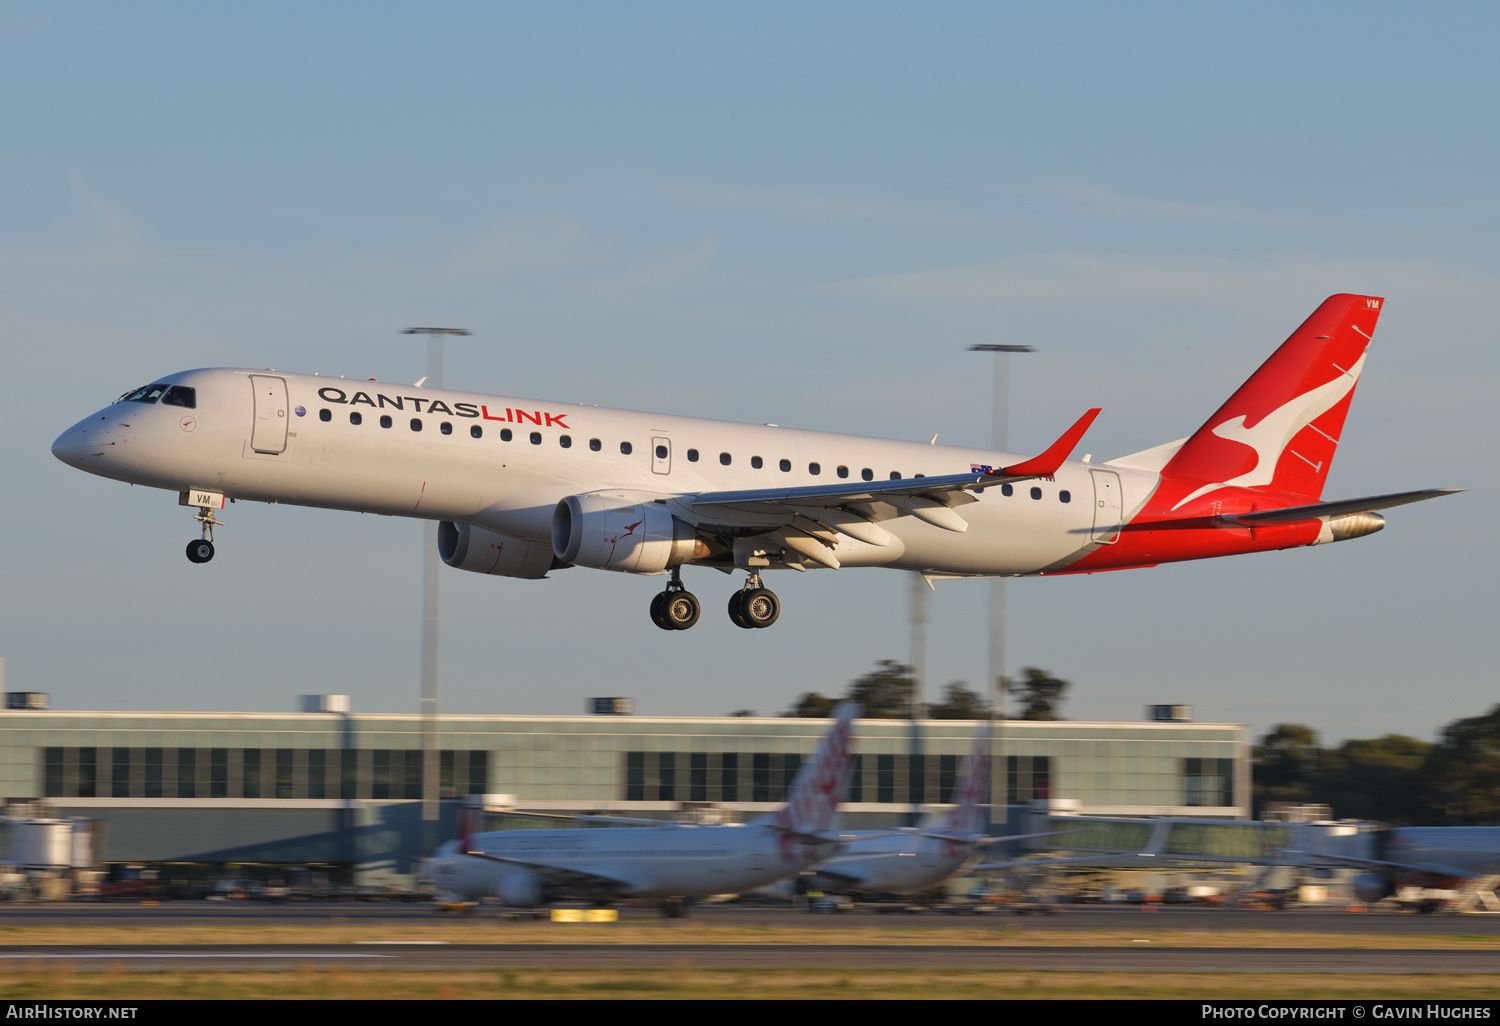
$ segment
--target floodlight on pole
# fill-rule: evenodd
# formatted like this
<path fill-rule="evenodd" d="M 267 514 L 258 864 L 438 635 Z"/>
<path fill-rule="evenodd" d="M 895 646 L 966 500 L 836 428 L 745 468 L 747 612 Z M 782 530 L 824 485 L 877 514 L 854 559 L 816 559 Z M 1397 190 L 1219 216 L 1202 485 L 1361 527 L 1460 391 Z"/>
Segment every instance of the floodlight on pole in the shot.
<path fill-rule="evenodd" d="M 440 807 L 439 777 L 440 763 L 436 740 L 439 687 L 439 628 L 441 612 L 440 567 L 438 552 L 438 522 L 429 520 L 425 523 L 423 541 L 423 583 L 422 684 L 421 699 L 423 764 L 422 781 L 422 797 L 423 843 L 427 850 L 436 848 Z M 444 366 L 444 342 L 448 336 L 469 336 L 471 332 L 462 328 L 412 327 L 403 330 L 402 334 L 427 336 L 427 373 L 421 384 L 433 388 L 443 388 Z"/>
<path fill-rule="evenodd" d="M 1006 671 L 1007 611 L 1007 590 L 1005 577 L 995 577 L 990 581 L 990 637 L 989 670 L 991 694 L 991 719 L 1006 719 L 1008 712 L 1008 676 Z M 1033 346 L 1009 344 L 976 344 L 968 347 L 968 351 L 994 353 L 993 399 L 991 449 L 1003 453 L 1008 445 L 1009 358 L 1011 354 L 1036 352 Z M 1000 787 L 1007 790 L 1008 766 L 1004 763 L 1003 740 L 998 730 L 992 733 L 994 747 L 992 782 L 999 780 Z M 1007 797 L 1003 789 L 999 794 L 991 794 L 991 806 L 1006 804 Z"/>

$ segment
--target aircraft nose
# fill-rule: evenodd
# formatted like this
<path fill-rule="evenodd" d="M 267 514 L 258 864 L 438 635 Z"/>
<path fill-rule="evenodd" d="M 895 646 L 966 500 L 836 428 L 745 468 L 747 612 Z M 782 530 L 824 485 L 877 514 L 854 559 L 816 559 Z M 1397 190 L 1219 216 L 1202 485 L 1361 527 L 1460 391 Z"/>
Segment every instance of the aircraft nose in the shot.
<path fill-rule="evenodd" d="M 52 454 L 62 462 L 76 466 L 82 464 L 86 442 L 86 434 L 83 424 L 78 424 L 61 434 L 53 443 L 51 449 Z"/>

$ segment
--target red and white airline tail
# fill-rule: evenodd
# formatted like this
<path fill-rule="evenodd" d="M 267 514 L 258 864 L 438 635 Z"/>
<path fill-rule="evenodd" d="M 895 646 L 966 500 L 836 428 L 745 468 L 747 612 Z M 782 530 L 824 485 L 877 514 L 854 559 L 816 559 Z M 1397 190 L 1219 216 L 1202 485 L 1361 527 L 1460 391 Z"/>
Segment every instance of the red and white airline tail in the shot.
<path fill-rule="evenodd" d="M 803 764 L 788 792 L 786 804 L 770 816 L 766 823 L 773 828 L 799 834 L 818 834 L 830 829 L 839 806 L 846 797 L 853 766 L 851 742 L 853 720 L 861 713 L 861 707 L 854 703 L 842 703 L 834 711 L 835 722 L 810 761 Z"/>
<path fill-rule="evenodd" d="M 977 732 L 971 750 L 960 769 L 954 808 L 945 826 L 946 832 L 961 835 L 984 833 L 988 818 L 982 805 L 990 776 L 990 728 L 987 722 Z"/>
<path fill-rule="evenodd" d="M 1344 294 L 1329 297 L 1180 449 L 1162 471 L 1164 477 L 1193 484 L 1173 509 L 1222 487 L 1265 488 L 1292 496 L 1319 500 L 1384 300 L 1378 297 Z"/>
<path fill-rule="evenodd" d="M 465 806 L 460 808 L 459 812 L 457 842 L 457 852 L 468 852 L 470 845 L 482 812 L 476 808 Z"/>

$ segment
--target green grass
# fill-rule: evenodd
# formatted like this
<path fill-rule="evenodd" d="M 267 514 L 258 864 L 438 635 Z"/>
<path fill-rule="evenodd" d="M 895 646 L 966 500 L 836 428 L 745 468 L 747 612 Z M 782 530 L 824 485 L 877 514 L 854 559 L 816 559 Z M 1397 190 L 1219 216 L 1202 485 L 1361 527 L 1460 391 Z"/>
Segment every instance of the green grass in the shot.
<path fill-rule="evenodd" d="M 0 977 L 0 1000 L 323 999 L 431 1000 L 436 999 L 850 999 L 948 998 L 953 999 L 1225 999 L 1262 1000 L 1272 993 L 1278 999 L 1460 999 L 1493 1000 L 1500 998 L 1500 977 L 1487 974 L 1417 974 L 1413 975 L 988 971 L 976 970 L 891 972 L 886 970 L 697 970 L 688 965 L 650 970 L 569 970 L 417 972 L 309 968 L 285 972 L 127 972 L 118 966 L 81 974 L 65 965 L 26 969 Z"/>

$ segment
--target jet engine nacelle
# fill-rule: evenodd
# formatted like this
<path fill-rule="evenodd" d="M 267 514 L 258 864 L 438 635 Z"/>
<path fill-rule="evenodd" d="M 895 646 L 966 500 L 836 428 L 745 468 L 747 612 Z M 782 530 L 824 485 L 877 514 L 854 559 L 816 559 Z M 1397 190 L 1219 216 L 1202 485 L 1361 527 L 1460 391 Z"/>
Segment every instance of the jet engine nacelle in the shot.
<path fill-rule="evenodd" d="M 447 565 L 473 572 L 528 579 L 540 579 L 556 566 L 552 551 L 546 546 L 501 534 L 467 524 L 443 521 L 439 523 L 438 546 L 440 556 Z"/>
<path fill-rule="evenodd" d="M 531 873 L 518 873 L 503 877 L 495 884 L 494 891 L 495 895 L 503 905 L 514 908 L 534 908 L 545 904 L 546 888 L 543 879 Z"/>
<path fill-rule="evenodd" d="M 1360 900 L 1368 904 L 1373 904 L 1380 901 L 1394 893 L 1394 885 L 1389 879 L 1375 872 L 1364 872 L 1357 875 L 1352 882 L 1353 891 Z"/>
<path fill-rule="evenodd" d="M 566 563 L 601 569 L 644 574 L 658 573 L 709 554 L 706 544 L 699 540 L 693 527 L 675 517 L 660 503 L 631 504 L 629 500 L 591 493 L 566 497 L 555 508 L 552 527 L 553 555 Z"/>
<path fill-rule="evenodd" d="M 1364 536 L 1378 532 L 1384 528 L 1386 520 L 1379 512 L 1358 512 L 1328 518 L 1323 524 L 1319 534 L 1312 544 L 1325 544 Z"/>

